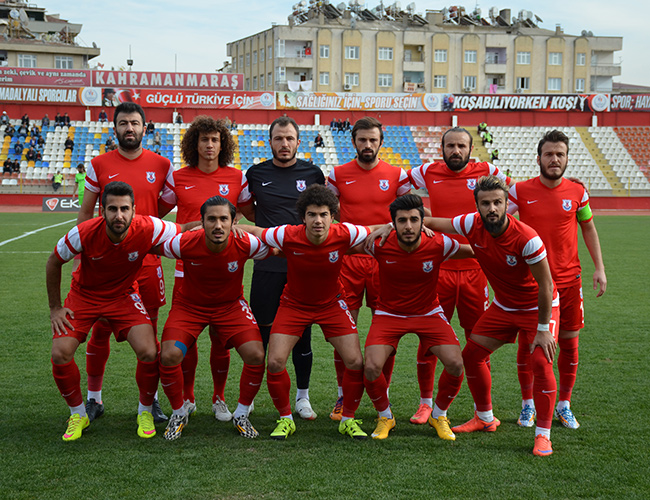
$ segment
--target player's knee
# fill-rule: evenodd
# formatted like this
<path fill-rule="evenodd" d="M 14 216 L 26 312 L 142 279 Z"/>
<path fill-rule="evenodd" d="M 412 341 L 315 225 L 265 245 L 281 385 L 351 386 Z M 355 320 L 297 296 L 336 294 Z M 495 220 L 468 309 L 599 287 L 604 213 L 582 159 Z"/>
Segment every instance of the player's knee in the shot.
<path fill-rule="evenodd" d="M 267 370 L 271 373 L 277 373 L 281 372 L 285 369 L 286 365 L 286 362 L 280 359 L 276 358 L 269 358 L 267 364 Z"/>
<path fill-rule="evenodd" d="M 164 366 L 175 366 L 181 363 L 183 359 L 183 353 L 179 349 L 175 348 L 171 348 L 167 349 L 163 347 L 161 351 L 160 358 L 160 363 Z"/>
<path fill-rule="evenodd" d="M 158 352 L 157 353 L 157 348 L 155 344 L 151 344 L 153 345 L 149 345 L 141 347 L 136 351 L 136 355 L 139 360 L 146 363 L 150 363 L 156 361 Z"/>
<path fill-rule="evenodd" d="M 368 359 L 366 359 L 366 363 L 364 369 L 364 375 L 367 380 L 372 381 L 376 380 L 380 376 L 382 369 L 377 363 L 375 363 Z"/>
<path fill-rule="evenodd" d="M 346 368 L 353 370 L 361 370 L 364 368 L 362 356 L 359 356 L 345 362 Z"/>
<path fill-rule="evenodd" d="M 51 357 L 53 363 L 59 365 L 69 363 L 74 357 L 74 351 L 64 347 L 64 346 L 54 345 L 52 346 Z"/>
<path fill-rule="evenodd" d="M 445 364 L 445 370 L 451 375 L 455 377 L 459 377 L 463 372 L 463 364 L 462 359 L 459 355 L 458 359 L 454 359 L 449 362 Z"/>

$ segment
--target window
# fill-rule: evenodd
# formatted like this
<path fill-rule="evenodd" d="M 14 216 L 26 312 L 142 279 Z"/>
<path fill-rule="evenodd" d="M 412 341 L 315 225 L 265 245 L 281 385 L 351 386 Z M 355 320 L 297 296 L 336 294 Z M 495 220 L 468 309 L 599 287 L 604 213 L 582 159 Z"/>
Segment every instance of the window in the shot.
<path fill-rule="evenodd" d="M 531 62 L 531 52 L 523 51 L 519 51 L 521 52 L 517 52 L 517 57 L 516 64 L 521 65 L 529 65 Z"/>
<path fill-rule="evenodd" d="M 379 74 L 378 77 L 378 86 L 381 87 L 392 87 L 393 83 L 393 75 L 391 74 Z"/>
<path fill-rule="evenodd" d="M 253 89 L 251 90 L 257 90 L 257 81 L 258 81 L 256 76 L 254 76 L 253 79 Z"/>
<path fill-rule="evenodd" d="M 329 57 L 330 49 L 329 45 L 320 45 L 319 52 L 319 57 L 324 59 L 328 59 Z"/>
<path fill-rule="evenodd" d="M 517 89 L 525 90 L 529 90 L 530 88 L 530 78 L 528 77 L 521 77 L 517 78 Z"/>
<path fill-rule="evenodd" d="M 465 76 L 463 80 L 463 88 L 466 89 L 472 90 L 476 89 L 476 83 L 477 79 L 476 76 Z"/>
<path fill-rule="evenodd" d="M 240 55 L 239 58 L 239 69 L 242 70 L 243 70 L 243 55 Z"/>
<path fill-rule="evenodd" d="M 73 57 L 69 56 L 55 56 L 55 68 L 58 69 L 73 69 Z"/>
<path fill-rule="evenodd" d="M 378 52 L 378 59 L 381 60 L 389 60 L 387 61 L 393 60 L 393 48 L 389 47 L 379 47 Z"/>
<path fill-rule="evenodd" d="M 260 90 L 263 90 L 265 87 L 265 77 L 264 75 L 260 75 Z"/>
<path fill-rule="evenodd" d="M 447 61 L 447 50 L 445 49 L 436 49 L 434 52 L 434 62 L 439 63 L 446 63 Z"/>
<path fill-rule="evenodd" d="M 36 55 L 18 54 L 18 66 L 25 68 L 35 68 L 37 65 L 37 59 Z"/>
<path fill-rule="evenodd" d="M 251 79 L 247 78 L 245 80 L 245 90 L 248 91 L 250 90 L 250 80 Z"/>
<path fill-rule="evenodd" d="M 285 82 L 286 80 L 286 68 L 284 67 L 277 67 L 276 70 L 276 76 L 275 81 L 278 83 Z"/>
<path fill-rule="evenodd" d="M 267 56 L 268 60 L 271 60 L 273 57 L 273 49 L 272 45 L 269 45 L 267 48 Z"/>
<path fill-rule="evenodd" d="M 265 59 L 265 49 L 263 48 L 262 47 L 259 51 L 259 58 L 260 62 L 263 62 Z"/>
<path fill-rule="evenodd" d="M 581 66 L 585 66 L 586 64 L 586 53 L 577 53 L 576 58 L 576 65 Z"/>
<path fill-rule="evenodd" d="M 344 84 L 347 86 L 352 87 L 359 86 L 359 73 L 345 73 Z"/>
<path fill-rule="evenodd" d="M 319 75 L 319 84 L 322 85 L 326 86 L 330 84 L 329 73 L 330 72 L 320 72 Z"/>
<path fill-rule="evenodd" d="M 446 88 L 447 86 L 447 76 L 445 75 L 435 75 L 434 78 L 434 88 Z"/>
<path fill-rule="evenodd" d="M 267 83 L 269 87 L 272 87 L 273 85 L 272 72 L 268 72 L 267 77 Z"/>
<path fill-rule="evenodd" d="M 412 61 L 412 53 L 411 49 L 405 49 L 404 52 L 404 61 L 408 62 Z"/>
<path fill-rule="evenodd" d="M 576 81 L 575 88 L 576 92 L 584 92 L 585 90 L 585 79 L 583 78 L 577 78 Z"/>
<path fill-rule="evenodd" d="M 551 52 L 549 53 L 548 64 L 551 65 L 562 65 L 562 53 L 560 52 Z"/>
<path fill-rule="evenodd" d="M 475 50 L 465 50 L 464 55 L 464 62 L 467 63 L 476 63 L 477 61 L 477 51 Z"/>
<path fill-rule="evenodd" d="M 246 53 L 245 56 L 245 63 L 246 67 L 249 67 L 250 65 L 250 53 Z"/>
<path fill-rule="evenodd" d="M 285 40 L 279 39 L 277 42 L 276 53 L 276 57 L 281 58 L 285 57 Z"/>
<path fill-rule="evenodd" d="M 547 90 L 550 91 L 561 91 L 561 78 L 548 78 L 548 86 Z"/>
<path fill-rule="evenodd" d="M 258 54 L 257 51 L 253 51 L 253 64 L 257 64 L 257 58 Z"/>
<path fill-rule="evenodd" d="M 359 59 L 359 46 L 345 46 L 345 59 Z"/>

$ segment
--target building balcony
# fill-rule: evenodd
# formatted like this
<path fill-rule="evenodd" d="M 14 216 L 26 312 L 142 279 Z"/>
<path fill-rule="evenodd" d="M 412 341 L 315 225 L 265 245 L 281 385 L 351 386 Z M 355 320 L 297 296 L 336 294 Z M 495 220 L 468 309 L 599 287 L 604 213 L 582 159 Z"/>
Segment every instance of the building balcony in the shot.
<path fill-rule="evenodd" d="M 621 76 L 621 64 L 612 63 L 606 64 L 605 62 L 600 64 L 591 64 L 590 76 Z"/>
<path fill-rule="evenodd" d="M 486 63 L 485 66 L 485 70 L 484 70 L 486 74 L 506 74 L 506 65 L 504 62 L 503 64 L 497 63 Z"/>
<path fill-rule="evenodd" d="M 422 61 L 404 61 L 403 64 L 403 71 L 406 72 L 424 72 L 425 68 L 425 63 Z"/>
<path fill-rule="evenodd" d="M 285 55 L 285 57 L 280 57 L 276 58 L 276 64 L 282 66 L 294 68 L 313 68 L 314 64 L 314 59 L 312 55 L 307 56 L 299 55 L 294 57 Z"/>

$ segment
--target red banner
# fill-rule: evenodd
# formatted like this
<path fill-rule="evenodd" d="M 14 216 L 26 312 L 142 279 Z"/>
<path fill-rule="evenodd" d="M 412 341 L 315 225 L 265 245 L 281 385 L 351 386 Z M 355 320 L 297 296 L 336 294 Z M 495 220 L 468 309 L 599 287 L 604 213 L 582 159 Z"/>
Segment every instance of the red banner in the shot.
<path fill-rule="evenodd" d="M 197 90 L 135 89 L 108 89 L 117 91 L 116 96 L 120 97 L 118 102 L 133 101 L 146 108 L 156 107 L 161 108 L 195 108 L 218 109 L 275 109 L 274 92 L 250 92 L 244 91 L 238 92 Z M 103 90 L 105 95 L 107 89 Z"/>
<path fill-rule="evenodd" d="M 635 94 L 631 95 L 613 95 L 611 99 L 611 111 L 642 111 L 646 112 L 650 111 L 650 94 Z"/>
<path fill-rule="evenodd" d="M 493 95 L 462 94 L 453 96 L 453 105 L 454 111 L 560 111 L 597 112 L 608 111 L 610 106 L 610 94 L 580 94 L 558 95 L 551 94 L 531 95 L 520 94 L 508 95 L 501 94 Z"/>
<path fill-rule="evenodd" d="M 244 74 L 198 73 L 150 72 L 126 71 L 107 71 L 93 70 L 92 75 L 94 87 L 120 87 L 153 89 L 157 88 L 170 89 L 178 89 L 243 90 Z"/>
<path fill-rule="evenodd" d="M 49 86 L 70 87 L 82 87 L 91 85 L 91 70 L 71 70 L 55 69 L 33 68 L 20 68 L 0 67 L 0 84 L 5 85 Z"/>
<path fill-rule="evenodd" d="M 63 103 L 73 105 L 82 105 L 81 96 L 84 89 L 76 88 L 23 87 L 14 87 L 0 86 L 0 102 L 31 103 L 54 104 Z"/>

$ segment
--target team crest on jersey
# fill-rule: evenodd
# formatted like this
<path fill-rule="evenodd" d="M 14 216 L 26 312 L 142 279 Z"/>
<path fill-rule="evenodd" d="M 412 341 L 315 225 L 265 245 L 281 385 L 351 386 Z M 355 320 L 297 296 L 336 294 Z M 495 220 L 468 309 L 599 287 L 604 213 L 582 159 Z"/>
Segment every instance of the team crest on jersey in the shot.
<path fill-rule="evenodd" d="M 219 194 L 222 196 L 227 196 L 229 193 L 229 185 L 227 184 L 219 184 Z"/>
<path fill-rule="evenodd" d="M 135 261 L 138 259 L 139 255 L 138 251 L 136 251 L 128 254 L 128 260 L 131 262 Z"/>
<path fill-rule="evenodd" d="M 332 263 L 334 263 L 338 261 L 339 255 L 338 251 L 333 251 L 329 253 L 329 261 Z"/>
<path fill-rule="evenodd" d="M 467 179 L 467 188 L 471 190 L 474 190 L 476 186 L 476 179 Z"/>
<path fill-rule="evenodd" d="M 569 199 L 563 199 L 562 202 L 562 208 L 566 211 L 570 211 L 572 207 L 572 201 Z"/>
<path fill-rule="evenodd" d="M 238 270 L 238 261 L 233 261 L 228 263 L 228 271 L 232 273 Z"/>
<path fill-rule="evenodd" d="M 162 267 L 159 266 L 157 269 L 157 275 L 159 279 L 163 277 L 163 272 Z"/>
<path fill-rule="evenodd" d="M 390 185 L 390 184 L 389 180 L 384 179 L 380 179 L 379 182 L 379 187 L 382 191 L 386 191 L 389 189 Z"/>
<path fill-rule="evenodd" d="M 307 187 L 306 182 L 306 180 L 296 180 L 296 188 L 299 192 L 303 192 L 306 188 Z"/>
<path fill-rule="evenodd" d="M 516 256 L 511 255 L 507 255 L 506 257 L 506 261 L 509 266 L 513 266 L 517 265 L 517 260 Z"/>
<path fill-rule="evenodd" d="M 423 271 L 427 273 L 431 272 L 433 269 L 433 262 L 431 261 L 427 261 L 423 262 Z"/>
<path fill-rule="evenodd" d="M 338 301 L 340 306 L 342 310 L 348 310 L 348 306 L 344 299 L 342 299 Z"/>
<path fill-rule="evenodd" d="M 146 178 L 149 183 L 154 183 L 156 180 L 156 173 L 152 171 L 147 171 L 146 174 Z"/>
<path fill-rule="evenodd" d="M 131 294 L 130 295 L 131 299 L 135 302 L 137 303 L 141 302 L 141 298 L 139 294 L 135 293 Z"/>

